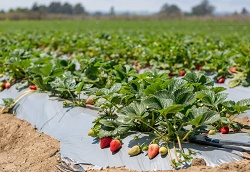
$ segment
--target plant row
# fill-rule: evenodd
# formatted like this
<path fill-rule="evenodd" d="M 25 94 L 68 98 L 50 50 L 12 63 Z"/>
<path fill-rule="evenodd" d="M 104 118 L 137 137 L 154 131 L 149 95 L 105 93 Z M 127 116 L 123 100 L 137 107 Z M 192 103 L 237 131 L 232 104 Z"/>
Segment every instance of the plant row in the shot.
<path fill-rule="evenodd" d="M 238 115 L 250 109 L 250 99 L 246 99 L 236 102 L 232 100 L 227 100 L 227 94 L 223 92 L 225 87 L 214 87 L 214 80 L 223 84 L 225 77 L 235 77 L 230 83 L 234 86 L 241 84 L 245 86 L 249 83 L 249 70 L 248 51 L 247 47 L 239 48 L 235 42 L 225 43 L 211 38 L 199 37 L 194 38 L 181 35 L 146 35 L 142 34 L 132 35 L 115 35 L 99 34 L 79 35 L 75 34 L 71 35 L 63 34 L 59 37 L 56 33 L 45 35 L 34 35 L 34 33 L 25 33 L 26 39 L 23 35 L 15 34 L 11 35 L 3 34 L 1 39 L 0 66 L 0 74 L 4 78 L 0 85 L 0 89 L 8 89 L 15 84 L 18 89 L 30 88 L 32 92 L 36 91 L 47 92 L 62 99 L 64 106 L 80 106 L 85 107 L 87 103 L 100 108 L 100 116 L 93 121 L 93 126 L 88 134 L 99 139 L 101 149 L 109 146 L 112 152 L 118 151 L 122 146 L 121 140 L 131 134 L 135 135 L 134 141 L 139 143 L 128 152 L 129 156 L 134 156 L 146 150 L 150 159 L 154 158 L 158 153 L 168 156 L 172 165 L 176 167 L 192 159 L 194 152 L 183 150 L 182 142 L 191 141 L 198 135 L 202 133 L 212 134 L 219 130 L 223 133 L 239 130 L 245 126 L 233 121 Z M 13 106 L 17 102 L 5 99 L 5 106 Z M 207 72 L 212 73 L 218 71 L 216 78 L 206 77 Z M 172 147 L 174 151 L 173 156 L 170 150 Z M 145 68 L 141 73 L 140 68 Z"/>
<path fill-rule="evenodd" d="M 170 78 L 167 73 L 163 71 L 149 71 L 129 79 L 128 83 L 116 83 L 110 89 L 104 88 L 96 90 L 92 90 L 95 95 L 96 104 L 101 106 L 101 115 L 94 121 L 94 125 L 89 132 L 90 136 L 100 138 L 100 147 L 103 148 L 102 138 L 108 147 L 107 141 L 116 140 L 110 138 L 124 138 L 131 134 L 135 134 L 134 141 L 138 140 L 138 144 L 130 150 L 129 155 L 133 156 L 147 150 L 150 159 L 154 158 L 160 152 L 163 156 L 167 153 L 173 166 L 176 167 L 187 161 L 192 159 L 193 152 L 186 153 L 182 147 L 182 142 L 191 141 L 198 135 L 203 133 L 212 134 L 218 131 L 224 134 L 229 133 L 229 127 L 231 131 L 238 131 L 245 126 L 233 121 L 238 115 L 250 109 L 250 99 L 246 99 L 236 102 L 231 100 L 227 100 L 227 94 L 222 92 L 226 89 L 223 87 L 214 87 L 214 83 L 212 79 L 201 73 L 188 73 L 182 78 Z M 174 150 L 174 158 L 171 154 L 171 146 Z M 115 149 L 110 144 L 110 146 L 111 151 Z M 122 148 L 118 145 L 118 149 Z"/>
<path fill-rule="evenodd" d="M 54 57 L 58 58 L 65 57 L 81 60 L 83 58 L 89 59 L 93 58 L 99 58 L 106 61 L 112 60 L 122 65 L 127 64 L 134 64 L 137 71 L 144 68 L 151 68 L 155 69 L 168 70 L 170 75 L 177 76 L 184 72 L 189 72 L 195 70 L 201 70 L 215 75 L 215 82 L 223 83 L 226 78 L 234 78 L 228 83 L 231 88 L 239 85 L 250 86 L 250 53 L 248 37 L 230 35 L 226 36 L 186 35 L 149 32 L 123 31 L 117 31 L 104 33 L 100 32 L 78 33 L 48 32 L 18 32 L 0 33 L 0 61 L 1 63 L 0 74 L 13 69 L 8 64 L 12 62 L 15 58 L 20 59 L 29 59 L 45 57 Z"/>

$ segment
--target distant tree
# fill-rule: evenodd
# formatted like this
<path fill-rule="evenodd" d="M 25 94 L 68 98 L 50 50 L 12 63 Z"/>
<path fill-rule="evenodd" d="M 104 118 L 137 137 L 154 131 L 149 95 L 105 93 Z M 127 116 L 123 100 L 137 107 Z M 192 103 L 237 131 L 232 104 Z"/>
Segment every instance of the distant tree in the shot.
<path fill-rule="evenodd" d="M 238 12 L 236 11 L 232 14 L 234 15 L 238 15 Z"/>
<path fill-rule="evenodd" d="M 30 9 L 25 8 L 21 8 L 11 9 L 8 11 L 9 13 L 14 12 L 39 12 L 35 15 L 43 15 L 47 13 L 58 14 L 67 14 L 71 15 L 76 14 L 87 14 L 83 6 L 79 3 L 73 6 L 69 3 L 65 2 L 67 3 L 62 4 L 59 2 L 58 2 L 54 1 L 56 2 L 52 2 L 47 6 L 43 5 L 39 5 L 36 3 L 34 3 Z M 36 13 L 32 13 L 30 14 L 34 14 Z M 1 10 L 0 12 L 1 14 Z"/>
<path fill-rule="evenodd" d="M 40 5 L 39 8 L 39 12 L 44 12 L 44 13 L 48 12 L 48 7 L 44 5 Z"/>
<path fill-rule="evenodd" d="M 174 5 L 172 5 L 164 4 L 161 8 L 160 13 L 171 14 L 180 14 L 181 12 L 181 11 L 178 6 Z"/>
<path fill-rule="evenodd" d="M 83 6 L 79 3 L 77 4 L 73 7 L 73 13 L 78 15 L 81 14 L 85 14 L 85 10 Z"/>
<path fill-rule="evenodd" d="M 115 11 L 113 6 L 111 6 L 110 10 L 109 15 L 115 15 Z"/>
<path fill-rule="evenodd" d="M 14 9 L 11 8 L 7 11 L 10 13 L 14 12 Z"/>
<path fill-rule="evenodd" d="M 4 13 L 6 12 L 2 9 L 0 12 L 0 13 Z"/>
<path fill-rule="evenodd" d="M 241 14 L 245 15 L 249 14 L 248 10 L 246 8 L 242 8 Z"/>
<path fill-rule="evenodd" d="M 104 14 L 102 12 L 98 11 L 97 11 L 92 15 L 97 16 L 102 16 Z"/>
<path fill-rule="evenodd" d="M 53 2 L 48 6 L 47 11 L 49 13 L 61 13 L 61 10 L 62 6 L 60 2 Z"/>
<path fill-rule="evenodd" d="M 73 14 L 73 7 L 68 3 L 64 3 L 61 7 L 60 13 L 65 14 Z"/>
<path fill-rule="evenodd" d="M 37 3 L 35 2 L 32 6 L 31 11 L 35 11 L 35 12 L 39 11 L 39 7 Z"/>
<path fill-rule="evenodd" d="M 19 12 L 28 12 L 30 10 L 26 8 L 16 8 L 16 10 L 14 11 Z"/>
<path fill-rule="evenodd" d="M 210 5 L 208 0 L 204 0 L 201 2 L 202 3 L 192 8 L 192 14 L 197 15 L 211 15 L 215 9 L 215 7 L 211 5 Z"/>

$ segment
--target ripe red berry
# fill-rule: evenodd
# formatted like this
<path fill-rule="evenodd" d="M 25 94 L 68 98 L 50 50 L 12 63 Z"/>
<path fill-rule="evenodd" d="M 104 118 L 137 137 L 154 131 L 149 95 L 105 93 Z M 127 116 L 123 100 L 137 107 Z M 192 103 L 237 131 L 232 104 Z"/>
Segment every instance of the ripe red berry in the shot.
<path fill-rule="evenodd" d="M 183 70 L 181 70 L 179 74 L 180 76 L 184 76 L 185 75 L 185 71 Z"/>
<path fill-rule="evenodd" d="M 109 146 L 111 141 L 112 141 L 112 137 L 108 136 L 110 137 L 104 137 L 100 139 L 100 147 L 101 149 L 105 148 Z"/>
<path fill-rule="evenodd" d="M 202 70 L 202 66 L 200 65 L 199 65 L 195 68 L 198 70 Z"/>
<path fill-rule="evenodd" d="M 229 131 L 229 127 L 225 126 L 223 126 L 222 128 L 221 126 L 220 132 L 223 134 L 227 134 Z"/>
<path fill-rule="evenodd" d="M 219 78 L 217 82 L 220 83 L 224 83 L 225 81 L 225 79 L 224 78 L 220 78 L 220 80 Z"/>
<path fill-rule="evenodd" d="M 86 104 L 93 105 L 95 104 L 95 100 L 93 100 L 93 97 L 88 97 L 87 101 L 86 99 Z"/>
<path fill-rule="evenodd" d="M 36 90 L 38 88 L 34 85 L 30 85 L 29 88 L 32 90 Z"/>
<path fill-rule="evenodd" d="M 159 145 L 157 144 L 150 144 L 148 147 L 148 156 L 151 160 L 152 159 L 156 156 L 158 155 L 159 151 Z"/>
<path fill-rule="evenodd" d="M 170 77 L 174 76 L 173 75 L 172 72 L 168 73 L 169 78 Z"/>
<path fill-rule="evenodd" d="M 4 84 L 4 88 L 7 89 L 9 89 L 11 86 L 9 82 L 5 82 Z"/>
<path fill-rule="evenodd" d="M 115 139 L 111 141 L 110 144 L 110 150 L 111 152 L 115 152 L 119 150 L 121 148 L 121 144 L 120 140 L 116 139 Z"/>

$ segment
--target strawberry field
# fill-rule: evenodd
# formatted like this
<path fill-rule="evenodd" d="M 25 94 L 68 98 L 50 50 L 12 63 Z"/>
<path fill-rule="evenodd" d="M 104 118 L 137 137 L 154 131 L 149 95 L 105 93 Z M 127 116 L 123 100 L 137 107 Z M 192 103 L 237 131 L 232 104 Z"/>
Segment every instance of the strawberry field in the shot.
<path fill-rule="evenodd" d="M 221 23 L 209 22 L 205 23 L 193 22 L 139 22 L 111 21 L 57 22 L 6 22 L 0 23 L 0 90 L 4 94 L 1 113 L 18 111 L 18 105 L 24 98 L 33 94 L 45 94 L 55 98 L 63 109 L 76 109 L 80 107 L 84 109 L 94 109 L 97 115 L 92 119 L 91 127 L 85 129 L 86 135 L 101 147 L 96 152 L 110 149 L 112 156 L 121 156 L 121 152 L 128 142 L 133 144 L 128 145 L 126 154 L 130 159 L 145 153 L 149 160 L 153 160 L 159 154 L 169 162 L 171 168 L 181 167 L 190 162 L 196 156 L 197 152 L 187 146 L 191 142 L 211 145 L 209 136 L 225 134 L 242 134 L 241 130 L 249 127 L 235 121 L 238 116 L 250 110 L 250 97 L 246 95 L 233 100 L 228 99 L 228 92 L 239 87 L 248 91 L 250 84 L 250 38 L 249 33 L 250 25 L 243 23 Z M 18 90 L 19 94 L 15 97 L 8 96 L 14 90 Z M 204 136 L 203 141 L 199 140 L 200 136 Z M 249 146 L 246 142 L 240 145 Z M 248 136 L 245 131 L 244 139 Z"/>

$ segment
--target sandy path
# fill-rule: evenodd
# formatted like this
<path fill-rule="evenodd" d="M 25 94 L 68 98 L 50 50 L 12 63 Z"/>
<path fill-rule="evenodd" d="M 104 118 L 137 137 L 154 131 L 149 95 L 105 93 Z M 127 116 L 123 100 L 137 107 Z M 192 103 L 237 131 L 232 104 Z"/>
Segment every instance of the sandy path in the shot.
<path fill-rule="evenodd" d="M 34 128 L 34 127 L 27 122 L 19 119 L 12 115 L 6 114 L 2 114 L 0 117 L 0 171 L 3 172 L 19 171 L 22 172 L 33 172 L 40 171 L 38 172 L 56 171 L 55 165 L 58 164 L 59 157 L 55 156 L 59 149 L 59 141 L 53 139 L 47 135 L 43 134 L 39 134 Z"/>

